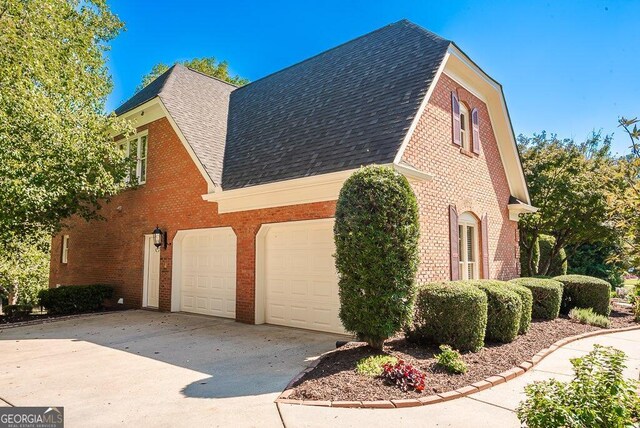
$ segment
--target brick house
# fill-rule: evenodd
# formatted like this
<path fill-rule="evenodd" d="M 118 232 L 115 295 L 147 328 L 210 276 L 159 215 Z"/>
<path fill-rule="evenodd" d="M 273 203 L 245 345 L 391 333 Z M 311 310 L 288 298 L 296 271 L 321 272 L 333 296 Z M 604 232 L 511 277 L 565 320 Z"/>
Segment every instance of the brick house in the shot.
<path fill-rule="evenodd" d="M 454 44 L 407 21 L 399 21 L 239 88 L 177 64 L 119 107 L 115 113 L 134 121 L 138 135 L 117 142 L 124 151 L 137 157 L 136 185 L 113 198 L 100 212 L 106 221 L 69 220 L 69 227 L 53 238 L 49 286 L 100 283 L 112 284 L 127 307 L 192 312 L 235 319 L 247 323 L 270 323 L 317 330 L 340 332 L 338 286 L 332 255 L 334 251 L 332 229 L 337 195 L 345 179 L 360 166 L 371 164 L 390 165 L 409 179 L 420 203 L 421 229 L 419 281 L 477 278 L 508 279 L 519 275 L 517 222 L 520 213 L 533 212 L 501 86 L 487 75 Z M 152 234 L 157 225 L 168 236 L 157 249 Z"/>

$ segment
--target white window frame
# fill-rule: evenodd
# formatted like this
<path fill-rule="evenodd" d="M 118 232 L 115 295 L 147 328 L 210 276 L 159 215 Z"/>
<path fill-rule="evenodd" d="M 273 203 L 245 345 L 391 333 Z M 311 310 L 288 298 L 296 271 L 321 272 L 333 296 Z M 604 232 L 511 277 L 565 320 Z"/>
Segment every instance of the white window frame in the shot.
<path fill-rule="evenodd" d="M 61 263 L 66 264 L 68 263 L 68 253 L 69 239 L 69 235 L 63 235 L 62 244 Z"/>
<path fill-rule="evenodd" d="M 148 171 L 148 131 L 144 131 L 125 141 L 118 142 L 118 146 L 126 158 L 135 154 L 136 163 L 135 172 L 135 184 L 140 185 L 145 184 Z M 125 181 L 128 185 L 134 176 L 133 173 L 127 175 Z M 143 140 L 144 142 L 144 151 L 143 148 Z"/>
<path fill-rule="evenodd" d="M 461 147 L 466 150 L 470 150 L 470 136 L 471 132 L 470 121 L 472 120 L 469 109 L 467 107 L 464 103 L 460 101 L 459 103 L 460 113 L 460 139 Z"/>
<path fill-rule="evenodd" d="M 459 257 L 460 279 L 464 280 L 475 279 L 480 279 L 480 248 L 479 244 L 480 236 L 480 230 L 478 221 L 473 214 L 466 212 L 459 216 L 458 222 L 459 242 Z M 469 250 L 469 229 L 473 235 L 473 241 L 471 247 L 471 257 L 469 257 L 468 248 Z M 470 270 L 472 275 L 469 275 Z"/>

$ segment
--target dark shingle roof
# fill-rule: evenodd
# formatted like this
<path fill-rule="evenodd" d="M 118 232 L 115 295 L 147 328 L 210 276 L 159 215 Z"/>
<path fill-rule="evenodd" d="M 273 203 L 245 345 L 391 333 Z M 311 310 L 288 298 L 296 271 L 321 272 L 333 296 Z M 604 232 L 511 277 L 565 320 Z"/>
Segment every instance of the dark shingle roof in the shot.
<path fill-rule="evenodd" d="M 170 68 L 154 80 L 117 108 L 114 111 L 116 115 L 120 115 L 129 111 L 156 97 L 162 90 L 169 77 L 173 71 L 175 66 Z"/>
<path fill-rule="evenodd" d="M 229 99 L 229 94 L 238 87 L 180 65 L 176 64 L 135 95 L 116 110 L 116 114 L 122 114 L 156 97 L 160 98 L 179 129 L 184 136 L 213 182 L 219 185 L 221 183 L 222 163 L 224 157 Z"/>
<path fill-rule="evenodd" d="M 320 174 L 346 170 L 373 163 L 392 163 L 449 47 L 450 42 L 408 21 L 403 20 L 372 32 L 240 88 L 176 64 L 114 111 L 120 115 L 156 97 L 160 98 L 213 182 L 227 190 Z"/>
<path fill-rule="evenodd" d="M 223 189 L 232 189 L 355 168 L 367 164 L 392 162 L 444 57 L 450 42 L 407 21 L 400 21 L 363 36 L 238 89 L 231 94 L 229 117 L 222 183 Z"/>

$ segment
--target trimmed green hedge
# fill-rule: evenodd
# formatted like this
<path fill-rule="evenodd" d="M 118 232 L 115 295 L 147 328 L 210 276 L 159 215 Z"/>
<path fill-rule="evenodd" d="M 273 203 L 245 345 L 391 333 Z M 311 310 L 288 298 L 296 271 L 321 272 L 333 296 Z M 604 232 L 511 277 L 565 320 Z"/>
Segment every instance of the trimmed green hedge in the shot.
<path fill-rule="evenodd" d="M 532 319 L 553 320 L 559 316 L 563 291 L 563 286 L 561 282 L 552 279 L 534 278 L 517 278 L 510 281 L 510 283 L 520 285 L 529 289 L 532 293 L 533 300 L 532 307 Z"/>
<path fill-rule="evenodd" d="M 505 282 L 494 280 L 476 280 L 472 281 L 463 281 L 463 282 L 477 287 L 486 293 L 488 300 L 488 313 L 486 335 L 487 340 L 505 343 L 513 341 L 517 336 L 520 329 L 520 320 L 522 316 L 522 309 L 523 305 L 520 296 L 514 291 L 509 288 Z"/>
<path fill-rule="evenodd" d="M 450 282 L 448 283 L 431 283 L 422 285 L 418 287 L 413 324 L 404 330 L 408 340 L 416 342 L 446 344 L 460 350 L 479 350 L 484 344 L 487 321 L 488 306 L 486 294 L 477 288 L 460 282 Z"/>
<path fill-rule="evenodd" d="M 335 263 L 339 276 L 340 318 L 345 329 L 355 334 L 374 348 L 382 350 L 384 340 L 401 330 L 411 321 L 416 288 L 415 277 L 419 261 L 418 246 L 420 230 L 418 204 L 411 186 L 406 178 L 389 167 L 367 166 L 353 173 L 345 182 L 340 192 L 336 208 L 334 235 L 336 247 Z"/>
<path fill-rule="evenodd" d="M 531 322 L 532 316 L 532 312 L 533 296 L 531 290 L 521 285 L 513 283 L 507 283 L 508 288 L 513 291 L 517 293 L 521 299 L 522 307 L 519 330 L 519 334 L 525 334 L 529 330 Z"/>
<path fill-rule="evenodd" d="M 582 308 L 591 308 L 595 313 L 606 316 L 610 315 L 610 297 L 611 285 L 606 281 L 594 277 L 579 275 L 564 275 L 553 278 L 555 280 L 561 282 L 564 288 L 561 310 L 562 314 L 568 314 L 571 309 L 575 307 Z"/>
<path fill-rule="evenodd" d="M 2 308 L 5 315 L 9 318 L 22 318 L 28 316 L 32 312 L 33 306 L 29 304 L 17 304 L 13 305 L 7 305 Z"/>
<path fill-rule="evenodd" d="M 114 288 L 108 285 L 96 284 L 97 285 L 65 286 L 41 290 L 38 295 L 40 301 L 40 305 L 47 309 L 48 313 L 59 315 L 99 311 L 104 309 L 104 300 L 113 297 Z"/>

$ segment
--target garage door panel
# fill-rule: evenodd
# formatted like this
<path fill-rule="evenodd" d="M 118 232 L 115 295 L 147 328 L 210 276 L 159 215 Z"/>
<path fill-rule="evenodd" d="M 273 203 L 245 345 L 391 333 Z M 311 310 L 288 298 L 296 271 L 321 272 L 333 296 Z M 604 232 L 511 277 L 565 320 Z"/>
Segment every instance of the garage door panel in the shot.
<path fill-rule="evenodd" d="M 292 295 L 303 296 L 303 297 L 308 295 L 308 291 L 309 285 L 307 281 L 292 281 L 291 286 L 291 293 Z"/>
<path fill-rule="evenodd" d="M 277 324 L 309 329 L 345 333 L 338 316 L 339 300 L 337 284 L 338 280 L 333 257 L 335 250 L 333 238 L 333 220 L 319 222 L 295 222 L 272 225 L 265 236 L 264 256 L 265 264 L 264 272 L 265 296 L 265 319 L 267 323 Z"/>
<path fill-rule="evenodd" d="M 229 228 L 218 228 L 188 232 L 182 242 L 181 304 L 181 310 L 191 312 L 222 317 L 235 318 L 236 268 L 236 240 L 235 235 Z"/>

